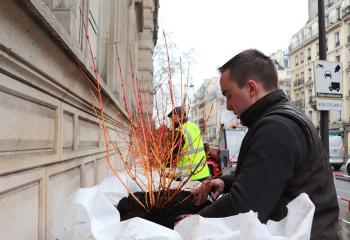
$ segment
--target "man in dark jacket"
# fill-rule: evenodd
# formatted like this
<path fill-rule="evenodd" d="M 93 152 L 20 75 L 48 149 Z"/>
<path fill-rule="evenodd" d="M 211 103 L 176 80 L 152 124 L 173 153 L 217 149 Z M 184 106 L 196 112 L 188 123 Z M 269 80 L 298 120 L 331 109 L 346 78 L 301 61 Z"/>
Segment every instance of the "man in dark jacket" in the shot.
<path fill-rule="evenodd" d="M 220 83 L 222 92 L 227 100 L 227 109 L 235 113 L 249 130 L 242 142 L 235 174 L 230 175 L 204 182 L 197 193 L 196 204 L 202 204 L 210 193 L 215 202 L 202 210 L 199 214 L 205 217 L 224 217 L 246 212 L 250 210 L 257 212 L 260 220 L 265 223 L 270 219 L 278 221 L 285 217 L 287 213 L 286 205 L 301 193 L 306 192 L 315 206 L 315 210 L 311 234 L 311 239 L 338 239 L 338 217 L 339 209 L 332 175 L 326 152 L 311 121 L 297 108 L 289 102 L 283 91 L 278 90 L 278 80 L 277 73 L 270 58 L 256 50 L 246 50 L 235 56 L 220 68 L 221 76 Z M 223 193 L 222 198 L 216 199 Z"/>

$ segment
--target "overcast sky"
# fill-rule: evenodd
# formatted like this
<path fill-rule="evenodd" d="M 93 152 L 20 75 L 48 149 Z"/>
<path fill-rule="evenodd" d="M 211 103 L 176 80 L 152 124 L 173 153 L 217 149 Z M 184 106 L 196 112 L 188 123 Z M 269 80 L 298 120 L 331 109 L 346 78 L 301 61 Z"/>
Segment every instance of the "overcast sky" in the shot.
<path fill-rule="evenodd" d="M 279 49 L 283 50 L 287 49 L 292 35 L 302 28 L 307 21 L 308 8 L 308 0 L 302 0 L 190 0 L 160 0 L 159 19 L 159 33 L 165 31 L 181 52 L 188 52 L 192 47 L 194 50 L 192 55 L 195 61 L 190 67 L 190 72 L 191 78 L 195 80 L 196 89 L 204 79 L 219 75 L 216 69 L 236 54 L 243 50 L 250 48 L 256 48 L 269 55 Z M 164 41 L 161 34 L 158 41 Z"/>

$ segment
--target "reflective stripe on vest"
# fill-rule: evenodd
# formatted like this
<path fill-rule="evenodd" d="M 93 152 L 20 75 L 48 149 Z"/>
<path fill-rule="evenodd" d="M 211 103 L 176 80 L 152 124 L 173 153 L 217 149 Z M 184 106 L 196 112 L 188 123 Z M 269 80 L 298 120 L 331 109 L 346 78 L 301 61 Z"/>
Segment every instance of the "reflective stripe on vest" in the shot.
<path fill-rule="evenodd" d="M 198 153 L 201 151 L 204 151 L 204 147 L 195 148 L 193 142 L 191 134 L 190 134 L 186 128 L 185 128 L 183 129 L 182 129 L 186 135 L 188 140 L 189 149 L 187 151 L 179 153 L 179 157 L 181 157 L 193 154 Z M 198 136 L 201 137 L 201 135 Z"/>
<path fill-rule="evenodd" d="M 198 172 L 199 173 L 202 171 L 206 172 L 206 168 L 208 167 L 206 163 L 207 162 L 201 162 L 201 163 L 194 166 L 193 167 L 192 169 L 187 166 L 186 167 L 184 170 L 181 169 L 179 169 L 183 167 L 178 167 L 178 168 L 180 171 L 180 176 L 185 177 L 191 176 L 192 177 L 191 180 L 201 179 L 209 176 L 211 174 L 208 174 L 208 176 L 201 177 L 203 176 L 198 176 Z M 191 175 L 192 173 L 192 171 L 184 171 L 185 170 L 196 170 L 197 174 L 193 174 L 192 176 Z"/>
<path fill-rule="evenodd" d="M 187 165 L 179 166 L 177 168 L 182 171 L 189 169 L 193 169 L 193 170 L 197 168 L 200 169 L 200 168 L 205 166 L 206 165 L 206 161 L 203 161 L 198 164 L 191 164 Z"/>

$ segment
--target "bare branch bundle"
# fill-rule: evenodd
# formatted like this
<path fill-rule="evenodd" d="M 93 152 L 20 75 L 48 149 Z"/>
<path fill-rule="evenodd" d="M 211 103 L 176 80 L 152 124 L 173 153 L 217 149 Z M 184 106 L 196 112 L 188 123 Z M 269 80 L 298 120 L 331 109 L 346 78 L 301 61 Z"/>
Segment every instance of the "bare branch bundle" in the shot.
<path fill-rule="evenodd" d="M 100 77 L 96 67 L 85 20 L 81 11 L 84 33 L 90 53 L 91 60 L 94 76 L 97 82 L 91 92 L 91 99 L 93 103 L 96 116 L 100 119 L 103 132 L 104 142 L 106 150 L 106 158 L 108 166 L 112 172 L 135 199 L 139 205 L 148 210 L 161 208 L 173 199 L 183 188 L 195 171 L 199 170 L 201 163 L 191 166 L 191 175 L 180 178 L 176 187 L 172 188 L 173 183 L 177 176 L 178 171 L 176 167 L 179 159 L 179 155 L 174 153 L 174 149 L 182 145 L 181 141 L 174 141 L 179 138 L 180 131 L 168 130 L 166 113 L 169 108 L 173 109 L 175 106 L 175 97 L 172 80 L 172 69 L 165 35 L 163 32 L 167 57 L 166 63 L 168 71 L 166 79 L 167 85 L 166 89 L 160 86 L 155 104 L 152 104 L 152 100 L 144 94 L 142 94 L 140 87 L 146 85 L 144 81 L 137 78 L 131 58 L 131 52 L 129 48 L 129 61 L 131 72 L 131 90 L 128 86 L 127 78 L 122 74 L 122 68 L 118 50 L 118 46 L 115 42 L 116 59 L 121 80 L 121 87 L 123 102 L 127 116 L 128 124 L 122 123 L 122 126 L 117 126 L 112 117 L 108 116 L 105 112 L 105 106 L 107 103 L 103 101 L 103 95 L 100 83 Z M 121 173 L 113 165 L 111 159 L 111 155 L 116 155 L 122 163 L 125 172 L 137 185 L 145 194 L 145 199 L 138 199 L 128 187 L 127 183 L 122 180 Z M 182 100 L 182 106 L 186 107 L 187 92 L 186 90 Z M 116 133 L 120 143 L 113 140 L 110 130 Z M 81 69 L 83 77 L 92 82 L 83 69 Z M 171 121 L 174 125 L 174 114 Z M 126 146 L 122 149 L 121 145 Z M 148 89 L 152 89 L 150 85 Z"/>

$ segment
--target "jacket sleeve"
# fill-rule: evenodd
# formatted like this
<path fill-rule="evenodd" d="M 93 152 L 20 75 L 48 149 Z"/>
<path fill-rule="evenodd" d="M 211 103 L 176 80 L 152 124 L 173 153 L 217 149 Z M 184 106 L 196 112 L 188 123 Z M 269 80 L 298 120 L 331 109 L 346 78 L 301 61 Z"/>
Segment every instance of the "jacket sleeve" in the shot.
<path fill-rule="evenodd" d="M 199 214 L 205 217 L 224 217 L 246 212 L 252 210 L 258 213 L 258 217 L 262 222 L 266 222 L 273 212 L 275 206 L 281 198 L 286 188 L 289 179 L 293 177 L 294 168 L 300 159 L 304 159 L 306 152 L 306 142 L 305 137 L 300 127 L 293 121 L 282 116 L 270 116 L 259 122 L 250 130 L 251 134 L 247 140 L 241 148 L 241 154 L 243 148 L 243 159 L 241 159 L 239 173 L 234 182 L 232 181 L 232 177 L 224 178 L 225 184 L 232 184 L 224 187 L 230 190 L 215 202 L 202 210 Z"/>

